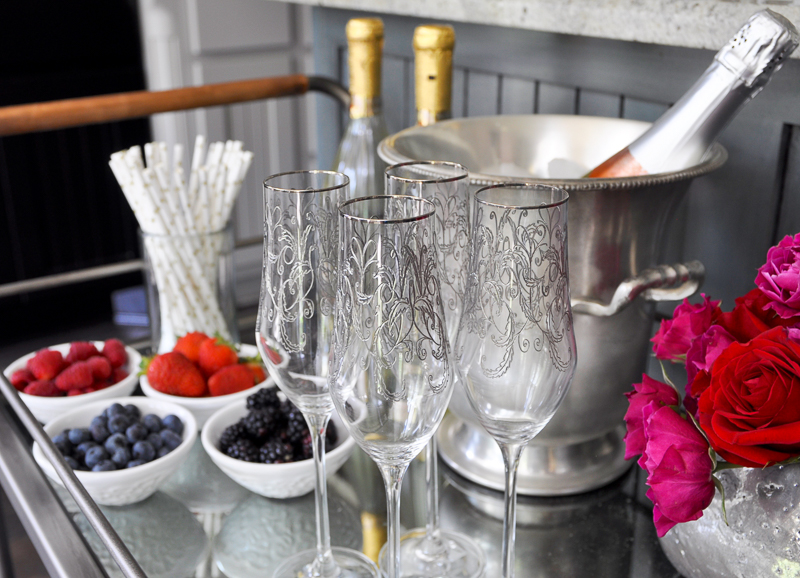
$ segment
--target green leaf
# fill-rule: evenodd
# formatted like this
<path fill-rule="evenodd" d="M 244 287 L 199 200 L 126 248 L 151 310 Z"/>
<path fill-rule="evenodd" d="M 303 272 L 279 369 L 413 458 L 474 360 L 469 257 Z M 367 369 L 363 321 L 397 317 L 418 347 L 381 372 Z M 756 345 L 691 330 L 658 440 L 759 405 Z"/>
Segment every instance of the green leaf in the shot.
<path fill-rule="evenodd" d="M 663 360 L 658 360 L 661 368 L 662 375 L 664 382 L 671 386 L 679 395 L 680 400 L 680 393 L 677 387 L 671 380 L 668 376 L 666 372 Z"/>

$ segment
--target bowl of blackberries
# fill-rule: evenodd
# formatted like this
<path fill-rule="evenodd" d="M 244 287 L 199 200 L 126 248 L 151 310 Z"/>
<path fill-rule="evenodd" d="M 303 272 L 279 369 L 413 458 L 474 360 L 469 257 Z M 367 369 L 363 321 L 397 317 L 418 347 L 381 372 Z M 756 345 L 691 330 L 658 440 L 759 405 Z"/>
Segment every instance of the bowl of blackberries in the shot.
<path fill-rule="evenodd" d="M 315 470 L 313 460 L 313 446 L 310 431 L 302 413 L 273 386 L 262 388 L 242 401 L 235 402 L 216 412 L 206 423 L 201 433 L 203 447 L 214 463 L 234 481 L 253 492 L 269 498 L 290 498 L 303 495 L 313 490 L 315 483 Z M 356 444 L 349 435 L 335 411 L 325 430 L 326 462 L 327 476 L 332 475 L 348 460 Z"/>
<path fill-rule="evenodd" d="M 44 429 L 93 499 L 101 505 L 124 505 L 138 502 L 150 496 L 178 469 L 188 456 L 197 436 L 197 425 L 192 413 L 179 405 L 139 396 L 98 401 L 70 411 L 46 424 Z M 61 480 L 37 443 L 33 447 L 34 458 L 48 477 L 61 485 Z"/>

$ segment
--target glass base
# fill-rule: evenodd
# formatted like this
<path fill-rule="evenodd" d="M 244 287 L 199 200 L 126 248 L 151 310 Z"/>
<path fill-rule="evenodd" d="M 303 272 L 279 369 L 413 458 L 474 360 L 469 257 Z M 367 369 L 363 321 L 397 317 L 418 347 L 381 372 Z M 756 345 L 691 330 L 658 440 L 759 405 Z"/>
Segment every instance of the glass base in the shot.
<path fill-rule="evenodd" d="M 486 563 L 485 555 L 480 546 L 471 539 L 461 534 L 440 530 L 442 549 L 428 547 L 425 528 L 411 530 L 400 538 L 400 574 L 397 578 L 481 578 L 484 574 Z M 388 549 L 385 544 L 380 553 L 379 560 L 381 568 L 385 568 Z"/>
<path fill-rule="evenodd" d="M 322 574 L 315 570 L 312 565 L 316 559 L 317 553 L 315 549 L 300 552 L 286 559 L 274 572 L 273 578 L 380 578 L 380 574 L 375 564 L 361 553 L 350 549 L 334 547 L 331 551 L 338 566 L 338 572 L 331 575 Z"/>

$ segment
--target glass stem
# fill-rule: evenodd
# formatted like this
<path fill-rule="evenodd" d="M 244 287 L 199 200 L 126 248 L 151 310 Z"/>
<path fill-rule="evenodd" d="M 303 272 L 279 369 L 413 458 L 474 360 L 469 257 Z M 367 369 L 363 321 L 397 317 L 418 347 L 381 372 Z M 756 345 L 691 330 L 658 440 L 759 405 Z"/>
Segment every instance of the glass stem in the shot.
<path fill-rule="evenodd" d="M 330 418 L 330 414 L 321 415 L 311 414 L 304 414 L 312 437 L 313 453 L 315 468 L 316 549 L 317 555 L 313 565 L 311 575 L 326 578 L 335 578 L 339 572 L 331 550 L 329 517 L 328 512 L 325 454 L 325 430 Z"/>
<path fill-rule="evenodd" d="M 426 533 L 426 539 L 423 547 L 427 550 L 441 550 L 442 546 L 440 538 L 439 523 L 438 496 L 438 456 L 436 435 L 434 434 L 425 449 L 425 458 L 426 502 L 427 510 Z M 426 554 L 433 554 L 434 552 L 425 551 Z"/>
<path fill-rule="evenodd" d="M 504 525 L 502 563 L 502 578 L 513 578 L 515 574 L 515 540 L 516 518 L 516 493 L 517 471 L 524 444 L 516 443 L 499 443 L 505 465 Z"/>
<path fill-rule="evenodd" d="M 400 520 L 400 503 L 402 479 L 408 467 L 408 463 L 401 465 L 379 465 L 386 486 L 387 504 L 387 564 L 386 568 L 382 568 L 387 578 L 400 578 L 400 570 L 399 528 Z"/>

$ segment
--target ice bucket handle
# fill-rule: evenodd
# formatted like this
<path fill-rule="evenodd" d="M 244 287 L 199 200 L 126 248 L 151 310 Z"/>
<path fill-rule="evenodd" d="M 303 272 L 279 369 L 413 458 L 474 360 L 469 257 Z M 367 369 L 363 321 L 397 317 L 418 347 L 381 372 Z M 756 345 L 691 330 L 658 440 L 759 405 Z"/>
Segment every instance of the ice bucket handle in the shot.
<path fill-rule="evenodd" d="M 600 317 L 612 316 L 625 308 L 637 297 L 641 294 L 647 301 L 662 301 L 679 300 L 689 296 L 696 292 L 704 280 L 705 270 L 703 264 L 698 261 L 669 265 L 661 265 L 654 268 L 644 270 L 638 275 L 622 281 L 615 292 L 609 304 L 604 304 L 598 301 L 580 298 L 572 298 L 572 311 Z"/>

